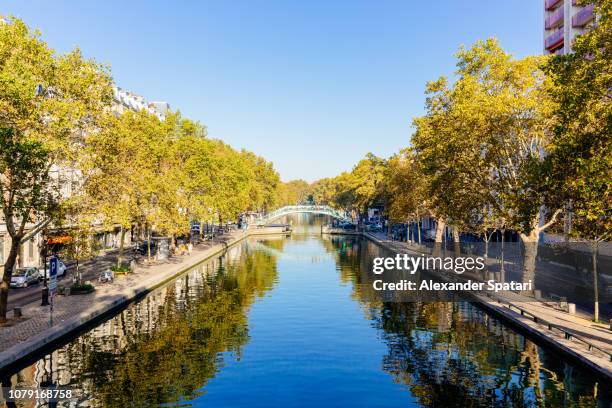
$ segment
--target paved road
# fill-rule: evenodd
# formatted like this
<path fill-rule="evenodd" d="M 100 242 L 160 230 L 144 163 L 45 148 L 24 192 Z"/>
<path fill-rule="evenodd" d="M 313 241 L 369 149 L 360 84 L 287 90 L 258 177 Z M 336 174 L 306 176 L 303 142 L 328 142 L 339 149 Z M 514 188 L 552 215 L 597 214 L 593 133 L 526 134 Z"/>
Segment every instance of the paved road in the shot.
<path fill-rule="evenodd" d="M 118 250 L 112 250 L 105 254 L 88 261 L 80 263 L 79 269 L 84 280 L 96 280 L 101 272 L 115 264 L 117 260 Z M 15 306 L 23 306 L 34 301 L 42 299 L 42 296 L 43 282 L 33 285 L 27 288 L 11 288 L 9 292 L 8 305 L 8 311 L 12 310 Z M 67 270 L 64 276 L 58 279 L 59 284 L 67 284 L 76 272 L 76 264 L 70 261 L 67 265 Z M 132 253 L 131 249 L 126 248 L 124 255 L 124 262 L 129 262 L 132 258 Z"/>

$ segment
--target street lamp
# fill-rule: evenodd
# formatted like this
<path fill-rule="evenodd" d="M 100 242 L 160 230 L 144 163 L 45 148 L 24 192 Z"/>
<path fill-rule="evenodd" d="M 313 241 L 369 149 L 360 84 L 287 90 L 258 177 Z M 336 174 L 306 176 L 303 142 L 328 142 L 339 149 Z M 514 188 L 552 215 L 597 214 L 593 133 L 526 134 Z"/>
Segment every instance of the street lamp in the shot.
<path fill-rule="evenodd" d="M 501 282 L 505 282 L 505 271 L 504 267 L 505 263 L 504 256 L 504 252 L 505 232 L 505 227 L 501 227 L 501 255 L 500 259 L 501 263 L 500 274 L 500 278 Z"/>
<path fill-rule="evenodd" d="M 43 236 L 43 241 L 41 244 L 40 254 L 43 258 L 44 267 L 43 280 L 42 297 L 41 306 L 49 306 L 49 291 L 47 277 L 47 268 L 48 246 L 48 242 L 45 236 Z"/>

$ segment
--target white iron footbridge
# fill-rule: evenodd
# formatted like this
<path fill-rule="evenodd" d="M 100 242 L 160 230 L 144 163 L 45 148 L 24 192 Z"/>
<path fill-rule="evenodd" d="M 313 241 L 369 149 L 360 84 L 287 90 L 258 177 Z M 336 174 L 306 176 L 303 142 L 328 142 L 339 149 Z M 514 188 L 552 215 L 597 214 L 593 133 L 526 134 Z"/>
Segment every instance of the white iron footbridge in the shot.
<path fill-rule="evenodd" d="M 294 206 L 286 206 L 278 209 L 261 217 L 256 220 L 256 225 L 265 225 L 280 217 L 291 214 L 304 213 L 318 214 L 327 215 L 342 221 L 350 223 L 354 222 L 343 212 L 328 206 L 314 205 L 296 205 Z"/>

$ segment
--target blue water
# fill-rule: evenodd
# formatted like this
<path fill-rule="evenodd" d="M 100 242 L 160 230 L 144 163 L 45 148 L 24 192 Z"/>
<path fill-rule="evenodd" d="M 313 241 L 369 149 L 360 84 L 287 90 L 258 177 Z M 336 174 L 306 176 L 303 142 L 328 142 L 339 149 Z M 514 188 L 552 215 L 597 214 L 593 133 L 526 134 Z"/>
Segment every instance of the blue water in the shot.
<path fill-rule="evenodd" d="M 518 406 L 610 406 L 610 386 L 561 357 L 543 348 L 466 302 L 395 303 L 381 301 L 371 287 L 370 258 L 381 251 L 370 242 L 354 237 L 322 237 L 318 235 L 295 235 L 291 238 L 271 237 L 248 240 L 231 249 L 227 255 L 201 265 L 85 333 L 10 376 L 11 387 L 34 386 L 44 381 L 75 389 L 81 398 L 77 406 L 122 407 L 190 406 L 197 407 L 281 407 Z"/>
<path fill-rule="evenodd" d="M 249 406 L 253 407 L 284 406 L 296 407 L 307 406 L 393 406 L 410 404 L 416 400 L 401 387 L 391 381 L 388 374 L 381 370 L 381 362 L 387 351 L 378 331 L 366 317 L 364 307 L 351 299 L 352 289 L 351 284 L 343 283 L 335 269 L 335 260 L 330 257 L 316 261 L 279 259 L 278 264 L 278 282 L 275 289 L 254 305 L 249 313 L 250 341 L 242 351 L 240 360 L 233 355 L 226 358 L 227 364 L 215 379 L 207 385 L 205 396 L 198 400 L 196 406 Z M 283 249 L 286 254 L 293 255 L 322 251 L 321 244 L 317 239 L 290 243 Z"/>

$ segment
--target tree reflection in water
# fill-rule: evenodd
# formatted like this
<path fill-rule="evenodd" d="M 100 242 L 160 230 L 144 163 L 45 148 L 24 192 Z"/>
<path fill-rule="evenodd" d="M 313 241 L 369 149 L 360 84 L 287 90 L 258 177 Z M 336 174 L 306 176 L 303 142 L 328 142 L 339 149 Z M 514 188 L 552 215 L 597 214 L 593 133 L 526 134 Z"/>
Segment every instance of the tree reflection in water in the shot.
<path fill-rule="evenodd" d="M 245 245 L 232 248 L 228 256 L 197 267 L 181 278 L 132 305 L 118 315 L 54 352 L 54 381 L 62 386 L 75 387 L 82 395 L 81 401 L 95 398 L 92 405 L 104 407 L 149 407 L 193 399 L 203 392 L 202 387 L 224 366 L 222 352 L 229 352 L 239 360 L 241 348 L 249 341 L 247 313 L 253 302 L 273 288 L 276 278 L 276 260 L 264 252 L 251 252 Z M 14 383 L 35 385 L 40 379 L 27 377 L 41 371 L 26 368 L 14 376 Z M 283 240 L 265 242 L 277 250 L 282 250 Z M 47 364 L 47 356 L 36 364 L 42 366 Z"/>
<path fill-rule="evenodd" d="M 529 406 L 574 407 L 606 406 L 612 397 L 606 387 L 590 374 L 575 370 L 563 358 L 543 349 L 467 302 L 383 302 L 372 288 L 373 275 L 371 271 L 372 257 L 388 255 L 381 248 L 361 238 L 332 236 L 324 239 L 327 250 L 336 254 L 338 268 L 342 281 L 353 283 L 353 298 L 361 302 L 374 326 L 382 332 L 382 337 L 389 350 L 382 363 L 383 369 L 390 374 L 395 382 L 405 385 L 422 405 L 432 407 Z"/>

